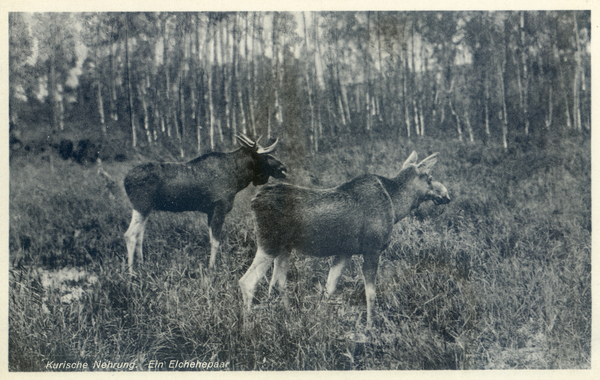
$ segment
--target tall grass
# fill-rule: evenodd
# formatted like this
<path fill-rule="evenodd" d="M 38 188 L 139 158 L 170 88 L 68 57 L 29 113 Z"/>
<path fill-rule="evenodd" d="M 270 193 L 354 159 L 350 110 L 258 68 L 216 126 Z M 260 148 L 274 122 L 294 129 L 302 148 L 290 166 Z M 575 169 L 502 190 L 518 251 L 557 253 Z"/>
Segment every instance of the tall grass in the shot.
<path fill-rule="evenodd" d="M 209 252 L 206 217 L 199 213 L 156 213 L 150 218 L 144 242 L 145 262 L 132 282 L 125 272 L 126 250 L 122 235 L 128 225 L 131 209 L 122 189 L 110 189 L 94 167 L 83 167 L 48 153 L 13 158 L 10 169 L 10 288 L 9 364 L 12 371 L 43 371 L 48 361 L 93 361 L 135 362 L 138 370 L 147 370 L 149 361 L 194 360 L 229 363 L 229 370 L 590 368 L 591 322 L 591 244 L 590 145 L 565 140 L 550 151 L 533 148 L 512 150 L 423 139 L 410 142 L 375 142 L 368 151 L 359 146 L 341 148 L 307 159 L 304 169 L 292 174 L 291 180 L 318 187 L 334 186 L 364 172 L 393 176 L 414 148 L 421 157 L 438 150 L 441 154 L 433 175 L 447 186 L 454 201 L 444 207 L 425 204 L 411 216 L 396 225 L 390 247 L 381 255 L 373 331 L 365 331 L 366 308 L 359 257 L 355 257 L 340 279 L 339 293 L 327 301 L 322 297 L 330 261 L 297 255 L 288 275 L 289 308 L 284 307 L 281 294 L 267 299 L 267 281 L 260 282 L 252 314 L 244 314 L 237 282 L 251 263 L 255 250 L 254 224 L 248 203 L 257 189 L 251 186 L 237 196 L 234 209 L 227 217 L 217 271 L 206 271 Z M 42 272 L 72 267 L 83 269 L 98 281 L 77 280 L 51 286 L 42 283 Z M 120 182 L 133 163 L 105 163 L 105 170 Z M 80 298 L 65 302 L 64 293 L 75 287 L 83 289 Z"/>

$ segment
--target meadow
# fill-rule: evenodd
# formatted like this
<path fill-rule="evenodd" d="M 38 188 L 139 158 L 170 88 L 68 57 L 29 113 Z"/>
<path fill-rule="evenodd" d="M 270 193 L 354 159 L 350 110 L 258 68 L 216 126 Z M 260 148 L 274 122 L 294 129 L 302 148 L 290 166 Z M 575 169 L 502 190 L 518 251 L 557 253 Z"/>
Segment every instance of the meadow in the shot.
<path fill-rule="evenodd" d="M 365 330 L 366 308 L 359 256 L 342 274 L 337 294 L 327 301 L 323 296 L 330 260 L 295 255 L 288 279 L 291 308 L 285 308 L 277 294 L 267 298 L 267 280 L 259 284 L 252 314 L 244 314 L 238 281 L 252 261 L 255 250 L 254 224 L 248 203 L 257 189 L 251 186 L 237 195 L 234 210 L 227 216 L 217 270 L 208 271 L 209 241 L 204 213 L 154 213 L 149 221 L 144 242 L 145 262 L 131 281 L 126 271 L 126 250 L 123 235 L 129 224 L 131 208 L 121 186 L 125 173 L 143 158 L 123 162 L 105 161 L 102 167 L 116 182 L 107 182 L 95 164 L 84 166 L 62 158 L 54 151 L 16 155 L 10 161 L 9 370 L 14 371 L 46 371 L 49 363 L 135 363 L 134 370 L 150 370 L 153 363 L 165 363 L 164 371 L 171 360 L 228 363 L 225 370 L 510 369 L 575 369 L 591 367 L 591 150 L 588 138 L 568 136 L 553 141 L 545 147 L 513 145 L 507 152 L 500 147 L 426 138 L 380 141 L 336 147 L 318 155 L 302 157 L 303 168 L 291 165 L 299 160 L 287 155 L 284 143 L 274 154 L 289 166 L 290 181 L 318 187 L 331 187 L 366 172 L 393 177 L 413 149 L 423 158 L 437 150 L 441 154 L 432 176 L 447 186 L 453 201 L 445 206 L 424 205 L 394 227 L 392 242 L 380 259 L 373 330 Z"/>

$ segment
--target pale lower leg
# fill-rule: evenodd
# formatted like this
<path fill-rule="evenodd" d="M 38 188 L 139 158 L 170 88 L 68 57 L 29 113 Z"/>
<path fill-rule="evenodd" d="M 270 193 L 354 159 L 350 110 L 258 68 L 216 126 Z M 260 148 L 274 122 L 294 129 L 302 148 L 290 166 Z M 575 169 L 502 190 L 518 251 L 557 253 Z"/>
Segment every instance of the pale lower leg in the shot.
<path fill-rule="evenodd" d="M 373 311 L 376 295 L 376 291 L 375 284 L 373 283 L 365 283 L 365 290 L 367 305 L 367 328 L 370 328 L 372 325 L 372 319 Z"/>
<path fill-rule="evenodd" d="M 367 328 L 372 327 L 373 310 L 376 297 L 376 287 L 375 283 L 379 259 L 379 255 L 375 256 L 368 256 L 364 257 L 363 270 L 363 278 L 365 285 L 365 291 L 367 306 Z"/>
<path fill-rule="evenodd" d="M 143 257 L 143 253 L 142 249 L 145 230 L 148 219 L 147 215 L 140 223 L 138 235 L 136 245 L 136 251 L 138 258 L 140 264 L 142 264 L 144 260 Z"/>
<path fill-rule="evenodd" d="M 219 250 L 220 245 L 220 241 L 216 238 L 211 227 L 209 227 L 209 237 L 211 249 L 210 259 L 209 260 L 209 268 L 213 269 L 216 265 L 216 260 L 217 254 Z"/>
<path fill-rule="evenodd" d="M 142 230 L 145 218 L 137 210 L 133 210 L 132 214 L 132 218 L 128 229 L 124 235 L 126 242 L 127 249 L 128 253 L 128 261 L 129 271 L 132 276 L 133 272 L 134 258 L 135 252 L 139 243 L 139 255 L 141 255 L 141 250 L 140 231 Z"/>
<path fill-rule="evenodd" d="M 343 270 L 348 262 L 348 257 L 335 256 L 333 264 L 329 272 L 326 287 L 327 297 L 331 295 L 335 292 L 337 285 L 339 279 L 341 275 Z"/>
<path fill-rule="evenodd" d="M 290 256 L 282 254 L 276 257 L 274 261 L 274 266 L 272 278 L 270 284 L 268 293 L 270 297 L 273 287 L 278 286 L 280 291 L 285 295 L 285 288 L 287 277 L 287 273 L 289 265 L 290 260 Z"/>
<path fill-rule="evenodd" d="M 269 266 L 274 261 L 273 257 L 265 253 L 263 249 L 259 246 L 254 259 L 248 270 L 239 281 L 239 283 L 242 293 L 244 303 L 247 309 L 250 310 L 254 295 L 255 287 L 258 282 L 265 274 Z"/>

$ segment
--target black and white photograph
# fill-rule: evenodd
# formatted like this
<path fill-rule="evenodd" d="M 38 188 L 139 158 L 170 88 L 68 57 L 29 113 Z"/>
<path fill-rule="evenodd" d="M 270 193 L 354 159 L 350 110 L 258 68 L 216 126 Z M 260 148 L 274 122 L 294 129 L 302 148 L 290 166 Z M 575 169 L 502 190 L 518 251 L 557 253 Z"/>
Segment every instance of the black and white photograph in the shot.
<path fill-rule="evenodd" d="M 5 351 L 11 376 L 33 372 L 71 373 L 202 372 L 202 376 L 282 371 L 343 371 L 352 377 L 368 371 L 396 371 L 397 377 L 411 371 L 457 370 L 509 376 L 512 370 L 577 370 L 583 378 L 592 378 L 592 151 L 592 49 L 593 11 L 578 4 L 577 8 L 510 10 L 404 10 L 402 4 L 391 10 L 252 9 L 218 10 L 196 6 L 168 11 L 125 10 L 107 11 L 7 11 L 8 54 L 5 121 L 7 222 Z"/>

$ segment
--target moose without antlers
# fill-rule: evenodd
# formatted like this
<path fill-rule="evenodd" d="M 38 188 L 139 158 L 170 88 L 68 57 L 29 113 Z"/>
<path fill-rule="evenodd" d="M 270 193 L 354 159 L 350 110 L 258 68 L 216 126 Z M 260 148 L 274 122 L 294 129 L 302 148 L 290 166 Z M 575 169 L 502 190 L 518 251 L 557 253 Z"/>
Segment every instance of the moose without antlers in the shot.
<path fill-rule="evenodd" d="M 320 257 L 335 256 L 326 284 L 327 295 L 333 294 L 342 271 L 352 255 L 362 254 L 364 261 L 362 268 L 367 304 L 367 326 L 371 327 L 375 292 L 375 281 L 380 255 L 390 242 L 393 225 L 405 217 L 422 202 L 432 200 L 436 205 L 450 203 L 448 191 L 441 183 L 434 181 L 429 173 L 436 162 L 438 154 L 433 154 L 417 164 L 417 153 L 413 152 L 405 162 L 399 174 L 391 179 L 375 175 L 363 175 L 332 189 L 311 189 L 285 184 L 278 184 L 262 188 L 250 203 L 256 220 L 257 238 L 257 251 L 251 266 L 239 281 L 245 305 L 250 311 L 256 285 L 274 260 L 274 267 L 269 289 L 269 296 L 274 286 L 279 286 L 284 295 L 291 250 L 295 249 L 305 254 Z"/>
<path fill-rule="evenodd" d="M 132 219 L 125 236 L 128 253 L 129 272 L 133 275 L 134 254 L 137 253 L 139 262 L 143 262 L 142 245 L 146 223 L 152 210 L 177 212 L 190 211 L 200 211 L 207 214 L 211 249 L 209 267 L 214 269 L 221 238 L 221 232 L 226 214 L 232 209 L 235 195 L 252 183 L 256 186 L 265 184 L 271 176 L 275 178 L 286 178 L 286 166 L 269 154 L 275 149 L 278 141 L 267 147 L 262 147 L 246 136 L 239 134 L 236 136 L 242 145 L 240 149 L 229 153 L 219 153 L 215 152 L 203 155 L 185 163 L 146 163 L 133 168 L 124 179 L 124 187 L 133 207 Z"/>

